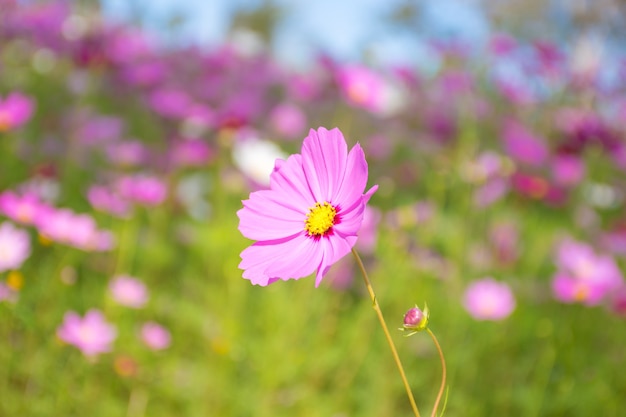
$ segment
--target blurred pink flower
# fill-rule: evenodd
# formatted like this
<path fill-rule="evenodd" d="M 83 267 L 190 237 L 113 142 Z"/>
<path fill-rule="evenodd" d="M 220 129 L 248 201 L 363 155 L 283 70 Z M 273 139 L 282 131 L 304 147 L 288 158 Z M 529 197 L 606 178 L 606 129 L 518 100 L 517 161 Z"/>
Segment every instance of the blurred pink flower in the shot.
<path fill-rule="evenodd" d="M 77 214 L 68 209 L 53 209 L 51 208 L 41 215 L 38 220 L 36 225 L 41 235 L 53 241 L 69 245 L 82 250 L 89 251 L 105 251 L 110 250 L 113 246 L 113 235 L 108 231 L 99 230 L 93 218 L 87 214 Z"/>
<path fill-rule="evenodd" d="M 93 208 L 99 211 L 105 212 L 118 217 L 124 218 L 128 217 L 131 208 L 129 202 L 123 199 L 115 192 L 104 186 L 97 186 L 95 185 L 90 187 L 87 193 L 87 199 Z"/>
<path fill-rule="evenodd" d="M 516 302 L 513 293 L 506 283 L 496 281 L 492 278 L 488 277 L 483 279 L 472 282 L 466 289 L 463 302 L 465 309 L 469 312 L 471 316 L 477 320 L 489 320 L 498 321 L 506 318 L 512 313 L 516 306 Z"/>
<path fill-rule="evenodd" d="M 502 135 L 503 135 L 504 147 L 506 151 L 512 158 L 529 165 L 534 166 L 541 166 L 545 161 L 548 155 L 548 149 L 542 139 L 532 133 L 525 127 L 517 121 L 510 120 L 506 122 Z"/>
<path fill-rule="evenodd" d="M 95 309 L 90 309 L 82 319 L 76 312 L 70 312 L 66 313 L 62 324 L 57 330 L 57 335 L 61 340 L 78 348 L 86 356 L 93 357 L 101 353 L 110 352 L 111 346 L 117 335 L 116 327 L 107 322 L 101 312 Z"/>
<path fill-rule="evenodd" d="M 359 229 L 359 237 L 356 246 L 359 251 L 365 254 L 371 254 L 375 250 L 378 238 L 378 226 L 382 218 L 382 214 L 378 209 L 366 206 L 363 214 L 363 218 L 360 231 Z"/>
<path fill-rule="evenodd" d="M 148 206 L 155 206 L 160 204 L 167 198 L 167 186 L 163 181 L 155 177 L 140 174 L 138 175 L 121 177 L 117 182 L 116 188 L 120 196 L 132 202 Z"/>
<path fill-rule="evenodd" d="M 141 327 L 140 335 L 142 340 L 150 349 L 155 350 L 161 350 L 165 349 L 170 346 L 171 342 L 171 335 L 169 331 L 164 327 L 155 322 L 147 322 Z"/>
<path fill-rule="evenodd" d="M 287 139 L 297 139 L 305 130 L 307 123 L 306 115 L 304 113 L 298 106 L 288 103 L 283 103 L 276 106 L 270 114 L 270 119 L 273 129 L 281 136 Z"/>
<path fill-rule="evenodd" d="M 148 151 L 145 145 L 141 142 L 137 140 L 129 140 L 125 141 L 120 141 L 112 143 L 106 147 L 106 152 L 110 162 L 120 166 L 138 166 L 145 162 L 148 155 Z"/>
<path fill-rule="evenodd" d="M 0 225 L 0 272 L 15 269 L 19 269 L 24 261 L 30 256 L 31 250 L 29 233 L 16 227 L 11 222 L 5 222 Z"/>
<path fill-rule="evenodd" d="M 579 183 L 584 179 L 585 173 L 585 165 L 581 158 L 571 155 L 558 155 L 554 157 L 551 165 L 553 178 L 556 184 L 567 186 L 573 186 Z"/>
<path fill-rule="evenodd" d="M 214 153 L 208 144 L 208 143 L 200 139 L 179 139 L 174 142 L 170 152 L 171 163 L 176 167 L 200 167 L 206 164 L 213 159 Z"/>
<path fill-rule="evenodd" d="M 382 105 L 385 83 L 382 77 L 372 70 L 364 66 L 352 65 L 340 69 L 337 76 L 337 80 L 342 93 L 349 104 L 366 109 L 373 112 L 378 112 Z"/>
<path fill-rule="evenodd" d="M 125 306 L 138 309 L 144 306 L 148 300 L 148 291 L 146 285 L 136 278 L 126 275 L 117 275 L 109 284 L 109 290 L 114 300 L 118 303 Z"/>
<path fill-rule="evenodd" d="M 356 242 L 366 204 L 378 186 L 373 187 L 364 194 L 368 173 L 367 163 L 360 145 L 355 145 L 348 154 L 346 141 L 339 129 L 328 130 L 320 128 L 316 131 L 311 129 L 302 146 L 302 154 L 291 155 L 286 161 L 277 160 L 270 181 L 270 189 L 253 192 L 237 213 L 240 220 L 239 229 L 244 236 L 257 241 L 241 253 L 242 262 L 238 266 L 244 270 L 243 277 L 255 284 L 265 286 L 278 280 L 297 279 L 316 273 L 315 285 L 318 286 L 331 265 L 350 252 Z"/>
<path fill-rule="evenodd" d="M 553 294 L 558 300 L 566 303 L 579 302 L 589 306 L 597 305 L 608 295 L 624 284 L 624 280 L 621 272 L 613 258 L 607 255 L 597 255 L 592 247 L 587 244 L 571 240 L 565 240 L 558 245 L 556 263 L 558 269 L 552 281 Z"/>
<path fill-rule="evenodd" d="M 155 112 L 160 115 L 168 118 L 181 119 L 185 117 L 189 108 L 192 106 L 192 101 L 186 92 L 180 89 L 168 88 L 161 88 L 151 93 L 148 99 L 148 103 Z"/>
<path fill-rule="evenodd" d="M 489 48 L 492 53 L 497 56 L 503 56 L 508 55 L 515 51 L 518 46 L 518 42 L 515 38 L 508 34 L 504 33 L 494 33 L 491 37 L 489 41 Z"/>
<path fill-rule="evenodd" d="M 39 197 L 33 193 L 27 193 L 20 195 L 10 190 L 8 190 L 0 194 L 0 212 L 11 219 L 19 223 L 31 225 L 37 223 L 38 219 L 47 211 L 50 210 L 50 206 L 41 201 Z"/>
<path fill-rule="evenodd" d="M 27 122 L 30 118 L 33 112 L 34 107 L 34 103 L 32 99 L 18 92 L 12 92 L 3 101 L 0 96 L 0 133 L 12 130 L 19 127 Z"/>

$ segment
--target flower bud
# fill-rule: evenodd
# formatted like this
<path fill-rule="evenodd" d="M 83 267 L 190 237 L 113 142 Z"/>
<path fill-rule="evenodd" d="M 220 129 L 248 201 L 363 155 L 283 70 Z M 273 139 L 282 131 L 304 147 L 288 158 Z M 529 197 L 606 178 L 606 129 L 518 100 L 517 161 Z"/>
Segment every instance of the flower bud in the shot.
<path fill-rule="evenodd" d="M 403 327 L 398 330 L 409 332 L 406 336 L 409 336 L 418 332 L 426 329 L 428 324 L 429 312 L 427 305 L 426 304 L 423 311 L 416 306 L 408 310 L 404 316 Z"/>

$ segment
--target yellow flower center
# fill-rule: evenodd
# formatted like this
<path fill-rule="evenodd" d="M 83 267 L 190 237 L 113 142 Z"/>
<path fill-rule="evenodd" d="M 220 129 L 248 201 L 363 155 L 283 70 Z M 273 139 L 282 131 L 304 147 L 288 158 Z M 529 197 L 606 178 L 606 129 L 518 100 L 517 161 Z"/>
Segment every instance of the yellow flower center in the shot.
<path fill-rule="evenodd" d="M 317 237 L 324 236 L 332 227 L 335 224 L 337 213 L 335 208 L 327 202 L 321 203 L 317 202 L 315 206 L 310 208 L 305 223 L 305 229 L 310 236 Z"/>

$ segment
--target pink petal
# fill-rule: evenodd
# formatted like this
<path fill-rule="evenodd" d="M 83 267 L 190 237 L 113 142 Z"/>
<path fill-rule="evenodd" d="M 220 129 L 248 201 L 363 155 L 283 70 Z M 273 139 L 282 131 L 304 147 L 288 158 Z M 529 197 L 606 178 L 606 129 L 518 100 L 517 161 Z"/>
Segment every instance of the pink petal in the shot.
<path fill-rule="evenodd" d="M 245 249 L 240 255 L 242 259 L 238 267 L 244 270 L 243 277 L 250 280 L 253 284 L 265 286 L 279 278 L 284 280 L 292 278 L 297 279 L 307 276 L 312 273 L 321 261 L 321 246 L 315 245 L 316 241 L 306 236 L 303 230 L 300 235 L 286 239 L 256 243 Z"/>
<path fill-rule="evenodd" d="M 290 201 L 288 197 L 268 189 L 252 193 L 249 200 L 243 201 L 244 208 L 237 212 L 240 220 L 239 229 L 244 236 L 250 239 L 263 241 L 279 239 L 294 235 L 304 230 L 304 222 L 306 218 L 306 206 L 297 211 L 293 207 L 289 207 L 285 204 Z"/>
<path fill-rule="evenodd" d="M 281 195 L 284 204 L 288 205 L 297 211 L 305 209 L 305 212 L 317 202 L 313 196 L 303 170 L 301 155 L 296 154 L 289 157 L 287 161 L 277 160 L 275 166 L 274 172 L 270 175 L 270 188 Z"/>
<path fill-rule="evenodd" d="M 347 145 L 344 138 L 339 129 L 335 128 L 329 131 L 322 127 L 320 127 L 317 132 L 311 129 L 308 136 L 304 140 L 302 148 L 302 157 L 304 172 L 311 190 L 317 202 L 321 202 L 325 201 L 330 202 L 339 190 L 346 171 L 346 165 Z"/>
<path fill-rule="evenodd" d="M 342 180 L 340 188 L 333 197 L 333 204 L 339 204 L 340 206 L 351 205 L 353 201 L 360 200 L 366 185 L 368 173 L 368 168 L 362 148 L 358 144 L 353 147 L 348 155 L 345 174 Z"/>
<path fill-rule="evenodd" d="M 331 237 L 321 239 L 320 241 L 323 247 L 323 257 L 317 269 L 315 287 L 318 287 L 322 280 L 322 279 L 332 265 L 351 251 L 351 249 L 356 241 L 356 239 L 352 242 L 349 241 L 338 236 L 329 236 Z"/>

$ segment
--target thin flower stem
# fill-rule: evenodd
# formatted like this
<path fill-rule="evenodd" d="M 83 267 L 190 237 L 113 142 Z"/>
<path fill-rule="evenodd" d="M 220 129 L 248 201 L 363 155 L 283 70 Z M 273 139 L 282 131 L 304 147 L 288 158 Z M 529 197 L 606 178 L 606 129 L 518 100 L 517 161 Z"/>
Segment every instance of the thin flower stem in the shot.
<path fill-rule="evenodd" d="M 436 399 L 431 416 L 431 417 L 435 417 L 441 399 L 446 385 L 446 365 L 444 356 L 442 350 L 438 341 L 436 337 L 432 331 L 428 327 L 427 330 L 431 337 L 438 351 L 441 362 L 442 368 L 442 380 L 439 392 Z"/>
<path fill-rule="evenodd" d="M 384 332 L 386 338 L 399 371 L 409 399 L 413 412 L 416 417 L 420 417 L 420 415 L 402 365 L 394 343 L 390 334 L 370 281 L 362 261 L 360 257 L 354 248 L 352 248 L 352 252 L 362 273 L 363 278 L 367 289 L 373 304 L 373 307 L 377 315 Z"/>

